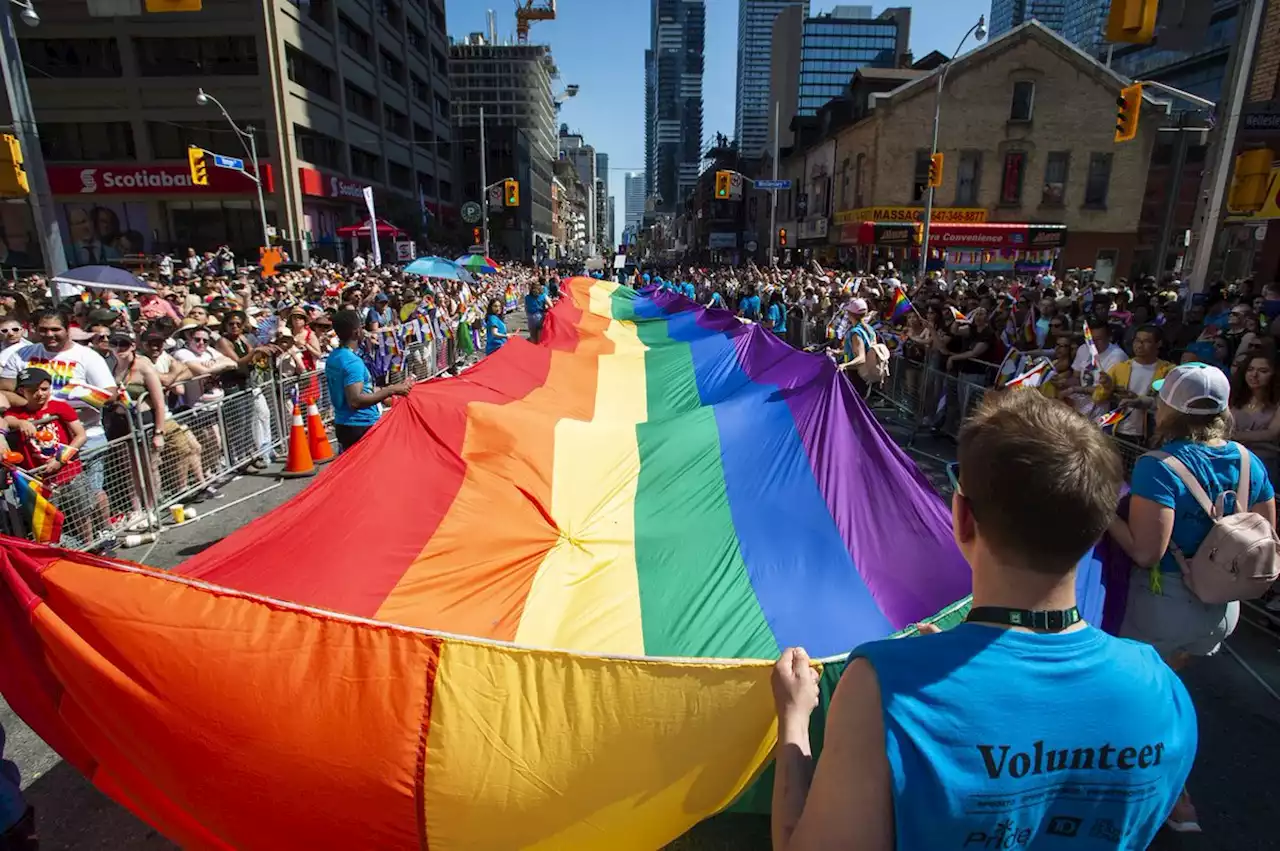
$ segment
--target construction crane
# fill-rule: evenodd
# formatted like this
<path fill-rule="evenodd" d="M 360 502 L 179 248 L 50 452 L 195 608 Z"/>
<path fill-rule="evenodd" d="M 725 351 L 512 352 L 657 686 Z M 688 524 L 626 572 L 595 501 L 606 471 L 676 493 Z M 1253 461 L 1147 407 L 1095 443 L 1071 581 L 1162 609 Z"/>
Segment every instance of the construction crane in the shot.
<path fill-rule="evenodd" d="M 531 23 L 538 21 L 547 21 L 556 19 L 556 0 L 544 0 L 540 3 L 536 0 L 517 0 L 516 19 L 517 42 L 521 44 L 528 44 Z"/>

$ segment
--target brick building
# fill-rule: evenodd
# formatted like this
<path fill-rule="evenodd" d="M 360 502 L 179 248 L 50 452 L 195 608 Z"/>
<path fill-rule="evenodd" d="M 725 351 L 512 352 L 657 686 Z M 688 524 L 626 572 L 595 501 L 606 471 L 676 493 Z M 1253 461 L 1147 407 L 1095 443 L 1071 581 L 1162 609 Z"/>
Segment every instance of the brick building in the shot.
<path fill-rule="evenodd" d="M 951 63 L 947 75 L 940 121 L 939 150 L 945 156 L 944 179 L 935 196 L 931 244 L 932 266 L 945 260 L 949 268 L 1022 269 L 1051 259 L 1057 268 L 1094 267 L 1103 278 L 1126 273 L 1132 262 L 1152 146 L 1160 122 L 1155 107 L 1147 103 L 1136 141 L 1118 145 L 1113 142 L 1117 94 L 1127 82 L 1036 21 L 1027 22 Z M 831 209 L 823 247 L 814 251 L 815 256 L 872 262 L 891 258 L 918 266 L 912 223 L 922 218 L 937 79 L 936 72 L 908 81 L 886 93 L 869 95 L 867 106 L 830 104 L 827 113 L 843 110 L 847 120 L 831 119 L 824 136 L 835 140 L 833 156 L 815 156 L 826 139 L 808 139 L 788 152 L 786 172 L 794 173 L 801 157 L 806 169 L 796 187 L 781 194 L 779 219 L 791 221 L 797 233 L 815 234 L 824 229 L 809 220 Z"/>

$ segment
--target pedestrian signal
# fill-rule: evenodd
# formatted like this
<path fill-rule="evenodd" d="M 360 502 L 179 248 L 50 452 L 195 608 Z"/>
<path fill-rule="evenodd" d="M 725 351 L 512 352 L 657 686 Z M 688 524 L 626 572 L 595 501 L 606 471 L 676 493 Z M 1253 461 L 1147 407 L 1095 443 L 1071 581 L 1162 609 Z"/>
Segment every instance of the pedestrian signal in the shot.
<path fill-rule="evenodd" d="M 205 159 L 206 152 L 201 148 L 190 145 L 188 152 L 190 175 L 193 185 L 208 186 L 208 168 Z"/>

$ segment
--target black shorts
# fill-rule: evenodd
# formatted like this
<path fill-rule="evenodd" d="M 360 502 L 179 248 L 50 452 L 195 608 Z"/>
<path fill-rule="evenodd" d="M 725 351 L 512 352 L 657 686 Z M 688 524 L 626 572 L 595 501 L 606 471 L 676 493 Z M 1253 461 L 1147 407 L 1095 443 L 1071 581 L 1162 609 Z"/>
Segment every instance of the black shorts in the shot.
<path fill-rule="evenodd" d="M 335 431 L 335 435 L 343 452 L 348 451 L 363 437 L 372 426 L 355 426 L 339 424 L 335 423 L 334 427 Z"/>

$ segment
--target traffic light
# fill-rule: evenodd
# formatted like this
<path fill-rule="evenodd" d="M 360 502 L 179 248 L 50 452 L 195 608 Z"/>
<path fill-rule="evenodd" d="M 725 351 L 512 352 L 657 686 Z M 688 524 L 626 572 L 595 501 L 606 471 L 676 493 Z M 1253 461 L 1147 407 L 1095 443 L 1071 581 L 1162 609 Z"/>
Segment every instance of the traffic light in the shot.
<path fill-rule="evenodd" d="M 201 148 L 194 146 L 189 146 L 188 153 L 190 175 L 193 185 L 208 186 L 208 169 L 205 159 L 206 152 Z"/>
<path fill-rule="evenodd" d="M 480 227 L 473 227 L 473 244 L 480 244 L 482 236 L 481 229 Z"/>
<path fill-rule="evenodd" d="M 504 203 L 506 207 L 520 207 L 519 192 L 519 183 L 517 180 L 509 179 L 503 181 L 504 189 Z"/>
<path fill-rule="evenodd" d="M 728 199 L 730 194 L 732 179 L 732 172 L 725 170 L 716 171 L 715 182 L 715 195 L 717 199 Z"/>
<path fill-rule="evenodd" d="M 0 196 L 9 197 L 25 196 L 30 193 L 21 147 L 15 135 L 4 134 L 0 139 Z"/>
<path fill-rule="evenodd" d="M 928 187 L 937 188 L 942 186 L 944 161 L 944 154 L 940 153 L 934 153 L 930 159 L 928 181 Z"/>
<path fill-rule="evenodd" d="M 787 232 L 786 228 L 779 228 L 778 233 L 778 243 L 779 247 L 787 247 Z"/>
<path fill-rule="evenodd" d="M 1106 40 L 1112 42 L 1141 44 L 1150 43 L 1153 39 L 1158 9 L 1158 0 L 1112 0 L 1109 11 L 1106 28 Z"/>
<path fill-rule="evenodd" d="M 1270 183 L 1270 175 L 1274 154 L 1270 149 L 1263 148 L 1243 151 L 1236 156 L 1228 198 L 1228 210 L 1234 213 L 1255 213 L 1262 209 L 1271 190 Z"/>
<path fill-rule="evenodd" d="M 1136 83 L 1122 88 L 1116 101 L 1117 107 L 1117 114 L 1114 141 L 1118 143 L 1130 141 L 1136 137 L 1138 129 L 1143 87 L 1141 83 Z"/>

